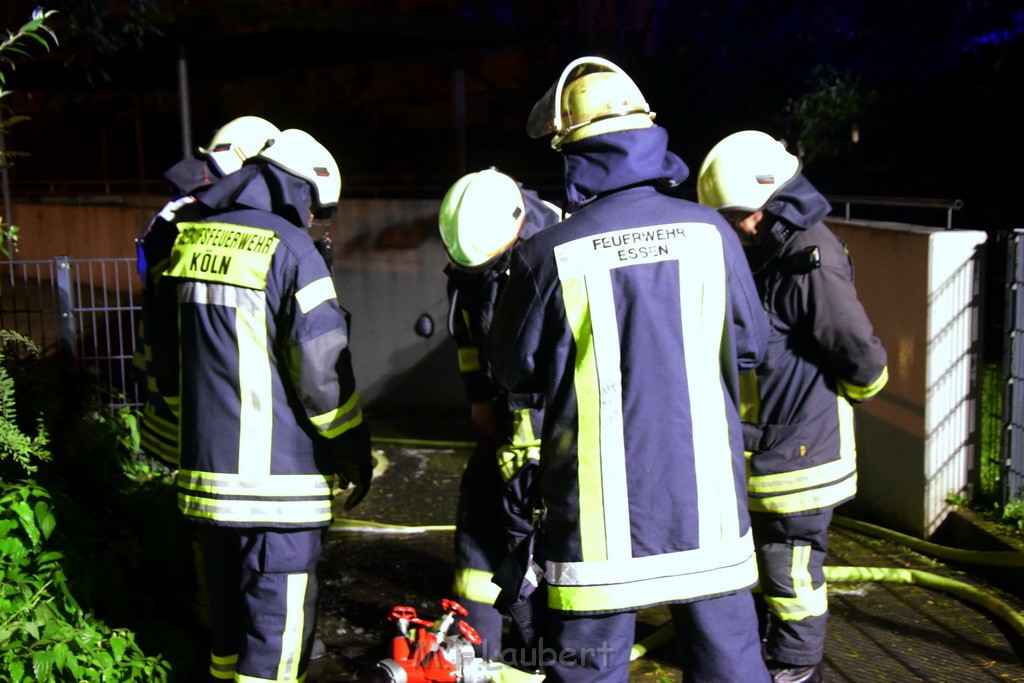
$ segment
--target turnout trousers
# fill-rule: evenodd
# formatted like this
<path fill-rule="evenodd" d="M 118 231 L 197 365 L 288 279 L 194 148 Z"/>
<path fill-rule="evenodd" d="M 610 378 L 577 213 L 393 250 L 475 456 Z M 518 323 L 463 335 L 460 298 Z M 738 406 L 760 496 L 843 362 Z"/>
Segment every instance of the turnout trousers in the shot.
<path fill-rule="evenodd" d="M 289 531 L 209 526 L 198 526 L 197 532 L 202 551 L 210 601 L 211 641 L 210 675 L 213 681 L 238 681 L 246 683 L 281 682 L 298 682 L 304 677 L 315 635 L 315 623 L 318 588 L 316 569 L 322 550 L 323 528 Z"/>
<path fill-rule="evenodd" d="M 828 529 L 834 512 L 830 507 L 807 514 L 787 515 L 751 512 L 751 521 L 759 570 L 760 586 L 756 596 L 761 633 L 769 662 L 805 666 L 818 664 L 823 656 L 828 611 L 827 588 L 824 577 L 824 564 L 828 549 Z"/>
<path fill-rule="evenodd" d="M 755 606 L 749 590 L 669 606 L 685 682 L 693 683 L 769 683 L 770 677 L 762 657 L 756 626 Z M 564 612 L 548 611 L 546 636 L 539 645 L 539 659 L 544 668 L 546 683 L 628 683 L 631 651 L 635 638 L 636 612 L 589 616 L 570 616 Z"/>
<path fill-rule="evenodd" d="M 461 478 L 454 539 L 455 547 L 455 579 L 453 589 L 456 600 L 468 610 L 466 621 L 475 628 L 484 641 L 474 647 L 478 656 L 497 661 L 501 657 L 503 617 L 493 606 L 499 591 L 498 586 L 491 582 L 491 577 L 508 552 L 506 531 L 503 524 L 502 499 L 504 484 L 499 470 L 494 438 L 483 438 L 478 443 L 468 462 Z"/>

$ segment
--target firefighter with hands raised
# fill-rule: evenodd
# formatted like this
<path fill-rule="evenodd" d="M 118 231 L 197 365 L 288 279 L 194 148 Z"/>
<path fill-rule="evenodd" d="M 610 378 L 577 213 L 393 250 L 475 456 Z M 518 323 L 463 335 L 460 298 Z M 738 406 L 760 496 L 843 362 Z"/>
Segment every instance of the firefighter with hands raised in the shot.
<path fill-rule="evenodd" d="M 762 302 L 771 322 L 771 335 L 765 361 L 740 381 L 746 446 L 749 456 L 749 502 L 760 573 L 759 612 L 773 683 L 809 683 L 820 681 L 828 607 L 823 565 L 828 551 L 828 530 L 835 507 L 853 498 L 856 492 L 856 461 L 852 404 L 873 398 L 887 383 L 887 356 L 856 294 L 851 258 L 844 243 L 822 222 L 832 207 L 802 172 L 800 160 L 766 132 L 747 129 L 728 136 L 711 148 L 698 175 L 698 201 L 719 211 L 730 222 L 744 246 Z"/>
<path fill-rule="evenodd" d="M 668 149 L 668 138 L 636 84 L 620 67 L 605 59 L 590 55 L 571 62 L 530 114 L 527 133 L 536 138 L 550 135 L 565 164 L 566 209 L 572 216 L 513 247 L 508 281 L 496 311 L 487 346 L 496 379 L 512 393 L 541 394 L 544 407 L 538 478 L 544 509 L 532 561 L 540 567 L 547 608 L 542 634 L 546 681 L 582 683 L 627 682 L 638 610 L 667 604 L 673 617 L 684 678 L 688 683 L 721 682 L 766 683 L 770 678 L 761 652 L 751 588 L 758 578 L 746 501 L 745 468 L 738 398 L 739 374 L 760 364 L 767 344 L 767 322 L 737 236 L 717 212 L 665 192 L 687 178 L 687 165 Z"/>
<path fill-rule="evenodd" d="M 200 540 L 211 606 L 211 680 L 299 682 L 304 679 L 314 641 L 318 588 L 316 571 L 326 530 L 332 522 L 332 477 L 354 485 L 344 504 L 348 510 L 367 494 L 373 473 L 370 439 L 354 378 L 349 343 L 349 317 L 338 301 L 333 280 L 308 231 L 315 213 L 333 211 L 341 188 L 338 166 L 330 153 L 307 132 L 290 128 L 270 139 L 261 151 L 197 198 L 207 209 L 203 219 L 180 222 L 154 297 L 157 325 L 153 339 L 156 382 L 163 396 L 180 396 L 175 409 L 180 422 L 181 454 L 176 480 L 180 510 Z"/>
<path fill-rule="evenodd" d="M 502 658 L 502 614 L 493 606 L 499 589 L 490 579 L 511 546 L 532 530 L 534 505 L 531 486 L 537 462 L 541 414 L 538 395 L 510 396 L 495 380 L 483 345 L 490 328 L 493 314 L 508 275 L 509 251 L 514 243 L 528 238 L 560 220 L 560 210 L 497 169 L 489 168 L 462 176 L 447 190 L 439 212 L 439 229 L 449 260 L 445 268 L 449 301 L 448 330 L 457 347 L 459 370 L 479 439 L 461 478 L 455 536 L 455 597 L 466 609 L 483 642 L 476 645 L 477 655 L 496 662 Z"/>

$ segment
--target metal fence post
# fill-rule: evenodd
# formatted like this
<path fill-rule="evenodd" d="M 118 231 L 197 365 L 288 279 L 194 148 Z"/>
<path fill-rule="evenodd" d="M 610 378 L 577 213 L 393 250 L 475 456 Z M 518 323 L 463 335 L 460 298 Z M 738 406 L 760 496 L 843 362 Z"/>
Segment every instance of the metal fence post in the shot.
<path fill-rule="evenodd" d="M 57 310 L 59 319 L 60 345 L 62 356 L 68 363 L 76 358 L 77 339 L 72 288 L 70 256 L 55 256 L 55 275 L 57 295 Z"/>

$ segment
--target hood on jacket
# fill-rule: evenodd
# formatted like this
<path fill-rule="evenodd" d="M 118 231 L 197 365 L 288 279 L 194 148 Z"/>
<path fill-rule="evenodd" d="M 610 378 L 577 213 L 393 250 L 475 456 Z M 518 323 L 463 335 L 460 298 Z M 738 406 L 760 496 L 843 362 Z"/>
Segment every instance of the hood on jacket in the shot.
<path fill-rule="evenodd" d="M 311 188 L 308 182 L 289 173 L 270 163 L 249 161 L 239 170 L 224 177 L 203 193 L 199 201 L 210 208 L 213 213 L 219 213 L 246 208 L 271 212 L 284 218 L 298 227 L 307 229 L 310 225 L 310 210 L 313 203 Z"/>
<path fill-rule="evenodd" d="M 668 135 L 666 129 L 656 125 L 649 128 L 614 132 L 591 137 L 564 145 L 561 150 L 565 162 L 566 210 L 573 212 L 605 193 L 636 185 L 647 184 L 670 188 L 680 184 L 689 176 L 689 169 L 679 157 L 667 149 Z"/>
<path fill-rule="evenodd" d="M 179 161 L 166 170 L 163 175 L 173 186 L 178 195 L 186 195 L 193 194 L 217 181 L 221 176 L 208 160 L 191 157 L 187 157 Z"/>
<path fill-rule="evenodd" d="M 832 206 L 802 173 L 798 173 L 769 199 L 763 210 L 767 213 L 779 219 L 792 228 L 800 230 L 806 230 L 820 221 L 832 210 Z"/>
<path fill-rule="evenodd" d="M 745 248 L 752 270 L 757 273 L 779 255 L 790 238 L 798 231 L 804 231 L 821 221 L 833 208 L 827 200 L 802 173 L 798 173 L 771 197 L 763 210 L 766 215 L 765 220 L 772 221 L 768 234 L 760 245 Z"/>

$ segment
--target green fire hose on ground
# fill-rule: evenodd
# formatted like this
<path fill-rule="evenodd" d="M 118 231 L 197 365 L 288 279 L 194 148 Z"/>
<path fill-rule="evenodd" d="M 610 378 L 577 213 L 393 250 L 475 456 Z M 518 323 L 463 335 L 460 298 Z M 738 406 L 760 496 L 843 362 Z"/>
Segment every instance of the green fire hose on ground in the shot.
<path fill-rule="evenodd" d="M 831 583 L 850 582 L 895 583 L 913 585 L 950 594 L 989 612 L 1002 620 L 1024 639 L 1024 616 L 1012 607 L 992 594 L 966 583 L 930 572 L 914 569 L 880 567 L 830 566 L 824 568 L 826 581 Z M 994 567 L 1024 568 L 1024 553 L 1016 551 L 974 551 L 939 545 L 881 527 L 836 515 L 833 521 L 836 525 L 868 535 L 890 540 L 932 557 L 955 562 Z M 666 621 L 654 632 L 634 645 L 631 652 L 631 661 L 642 657 L 648 652 L 670 641 L 674 636 L 672 621 Z"/>
<path fill-rule="evenodd" d="M 829 565 L 824 568 L 826 581 L 832 583 L 853 583 L 862 582 L 907 584 L 947 593 L 987 611 L 1002 620 L 1024 639 L 1024 616 L 1012 607 L 992 594 L 967 583 L 922 570 L 901 568 L 843 566 Z M 1002 551 L 978 551 L 954 548 L 926 541 L 882 527 L 837 515 L 833 520 L 834 525 L 871 536 L 889 540 L 931 557 L 952 562 L 1002 568 L 1024 568 L 1024 553 L 1012 550 Z M 674 632 L 671 620 L 662 623 L 654 632 L 632 645 L 630 661 L 636 660 L 673 639 Z M 359 530 L 371 527 L 378 531 L 388 529 L 407 532 L 450 531 L 454 529 L 454 525 L 436 525 L 416 527 L 407 527 L 356 520 L 336 520 L 334 527 L 338 529 Z M 392 439 L 374 440 L 395 445 L 424 445 L 424 439 Z M 459 448 L 470 447 L 472 443 L 456 441 L 446 442 L 439 441 L 426 444 L 437 447 Z"/>

